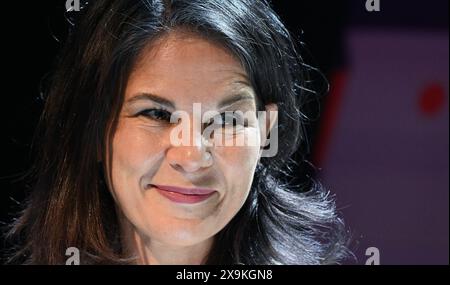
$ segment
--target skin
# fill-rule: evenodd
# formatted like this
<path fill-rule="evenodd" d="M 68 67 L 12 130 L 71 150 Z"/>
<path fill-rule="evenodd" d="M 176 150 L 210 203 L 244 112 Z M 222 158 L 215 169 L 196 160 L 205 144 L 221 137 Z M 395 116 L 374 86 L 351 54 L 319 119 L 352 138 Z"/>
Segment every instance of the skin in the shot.
<path fill-rule="evenodd" d="M 191 139 L 198 145 L 176 146 L 171 143 L 170 133 L 177 124 L 154 118 L 154 113 L 148 112 L 143 115 L 142 111 L 154 108 L 163 108 L 169 113 L 178 110 L 186 111 L 193 122 L 193 103 L 201 103 L 202 113 L 209 111 L 256 111 L 255 94 L 239 61 L 218 45 L 191 34 L 173 31 L 144 49 L 129 79 L 116 131 L 113 137 L 112 164 L 111 168 L 112 180 L 111 192 L 116 201 L 122 235 L 122 242 L 127 253 L 135 257 L 138 264 L 203 264 L 211 247 L 215 235 L 226 226 L 243 205 L 249 194 L 256 166 L 261 154 L 260 144 L 249 146 L 207 146 L 201 131 L 191 125 Z M 210 188 L 216 191 L 209 199 L 195 204 L 174 203 L 147 184 L 173 185 L 188 188 Z M 226 133 L 225 140 L 232 140 L 243 136 L 261 141 L 261 129 L 255 114 L 249 118 L 246 126 L 238 126 L 235 131 Z M 241 100 L 219 107 L 220 103 L 241 94 Z M 173 106 L 161 105 L 161 98 L 171 102 Z M 276 104 L 266 105 L 266 110 L 276 110 Z M 274 121 L 266 121 L 266 127 L 271 128 Z M 154 96 L 138 96 L 144 93 Z M 227 129 L 219 127 L 219 132 Z"/>

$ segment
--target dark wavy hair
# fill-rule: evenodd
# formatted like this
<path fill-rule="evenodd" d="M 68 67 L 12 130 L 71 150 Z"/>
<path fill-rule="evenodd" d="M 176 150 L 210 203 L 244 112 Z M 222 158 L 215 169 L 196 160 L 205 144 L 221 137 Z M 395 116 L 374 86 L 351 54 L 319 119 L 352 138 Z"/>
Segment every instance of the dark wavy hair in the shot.
<path fill-rule="evenodd" d="M 339 264 L 348 256 L 346 232 L 341 218 L 337 215 L 333 197 L 306 171 L 294 175 L 303 177 L 304 184 L 288 185 L 293 153 L 301 146 L 307 145 L 305 126 L 308 119 L 302 109 L 311 96 L 318 96 L 310 80 L 311 68 L 305 64 L 293 39 L 266 0 L 97 0 L 87 4 L 80 12 L 76 12 L 76 21 L 57 60 L 46 95 L 46 104 L 38 126 L 35 141 L 36 160 L 30 174 L 34 186 L 19 217 L 13 224 L 8 234 L 11 241 L 17 245 L 8 263 L 43 264 L 64 264 L 66 248 L 75 246 L 81 250 L 83 264 L 126 264 L 126 256 L 122 255 L 114 203 L 105 182 L 110 173 L 105 173 L 107 162 L 98 163 L 99 157 L 104 158 L 111 144 L 129 75 L 140 52 L 147 44 L 177 29 L 185 30 L 224 46 L 242 63 L 261 104 L 277 103 L 279 112 L 278 122 L 279 150 L 275 157 L 262 158 L 257 167 L 249 197 L 236 216 L 217 234 L 206 264 Z M 307 148 L 303 147 L 302 155 L 300 164 L 306 164 Z"/>

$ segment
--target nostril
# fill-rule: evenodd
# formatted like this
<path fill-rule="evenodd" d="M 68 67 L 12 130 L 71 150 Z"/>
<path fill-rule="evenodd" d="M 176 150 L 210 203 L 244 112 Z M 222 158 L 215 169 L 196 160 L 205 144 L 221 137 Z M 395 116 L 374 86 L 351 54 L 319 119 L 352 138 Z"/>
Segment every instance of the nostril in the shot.
<path fill-rule="evenodd" d="M 178 171 L 182 171 L 183 169 L 179 164 L 175 163 L 170 163 L 171 167 L 175 169 L 174 170 Z"/>

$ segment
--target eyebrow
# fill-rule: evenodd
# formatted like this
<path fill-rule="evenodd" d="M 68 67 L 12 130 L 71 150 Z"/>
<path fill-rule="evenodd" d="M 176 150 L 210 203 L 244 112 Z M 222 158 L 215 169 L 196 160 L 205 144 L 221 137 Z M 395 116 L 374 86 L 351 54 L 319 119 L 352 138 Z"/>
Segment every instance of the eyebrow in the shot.
<path fill-rule="evenodd" d="M 218 105 L 219 109 L 229 106 L 237 102 L 247 100 L 254 100 L 255 98 L 245 91 L 242 92 L 238 93 L 237 93 L 222 100 Z"/>
<path fill-rule="evenodd" d="M 126 101 L 129 103 L 133 103 L 137 101 L 144 100 L 150 100 L 156 103 L 170 108 L 175 109 L 175 104 L 171 101 L 154 94 L 148 93 L 139 93 Z M 229 106 L 237 102 L 247 100 L 254 100 L 255 98 L 250 94 L 246 91 L 242 91 L 234 94 L 224 99 L 218 104 L 218 108 L 221 109 L 225 107 Z"/>
<path fill-rule="evenodd" d="M 148 93 L 139 93 L 126 101 L 128 102 L 126 103 L 133 103 L 137 101 L 144 100 L 149 100 L 153 101 L 158 104 L 174 109 L 176 109 L 174 103 L 171 101 L 154 94 Z"/>

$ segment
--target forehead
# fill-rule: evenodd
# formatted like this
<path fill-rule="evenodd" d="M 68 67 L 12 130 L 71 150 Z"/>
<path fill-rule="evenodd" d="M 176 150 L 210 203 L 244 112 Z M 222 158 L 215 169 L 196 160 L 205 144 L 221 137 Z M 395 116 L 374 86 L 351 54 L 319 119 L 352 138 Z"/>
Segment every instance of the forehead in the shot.
<path fill-rule="evenodd" d="M 133 92 L 147 92 L 159 95 L 177 101 L 181 100 L 202 102 L 220 100 L 222 94 L 240 89 L 251 89 L 246 73 L 237 59 L 228 51 L 216 43 L 203 39 L 198 36 L 173 32 L 150 44 L 143 50 L 128 81 L 127 92 L 126 96 L 132 96 Z"/>

